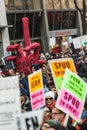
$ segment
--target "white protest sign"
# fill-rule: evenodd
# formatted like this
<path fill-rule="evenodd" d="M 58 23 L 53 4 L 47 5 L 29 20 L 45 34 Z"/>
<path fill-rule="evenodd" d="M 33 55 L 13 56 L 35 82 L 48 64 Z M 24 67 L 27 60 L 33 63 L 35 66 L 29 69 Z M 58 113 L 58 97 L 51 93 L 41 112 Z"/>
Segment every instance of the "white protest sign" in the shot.
<path fill-rule="evenodd" d="M 40 110 L 28 112 L 22 114 L 20 120 L 20 122 L 21 126 L 20 124 L 21 130 L 39 130 L 43 120 L 44 111 L 39 109 Z"/>
<path fill-rule="evenodd" d="M 56 43 L 56 38 L 55 37 L 51 37 L 49 40 L 49 45 L 53 47 Z"/>
<path fill-rule="evenodd" d="M 75 38 L 73 38 L 73 42 L 75 50 L 77 48 L 79 48 L 83 46 L 87 46 L 87 35 L 85 35 Z"/>
<path fill-rule="evenodd" d="M 19 116 L 21 112 L 20 101 L 19 91 L 19 87 L 18 76 L 11 76 L 13 77 L 0 78 L 0 130 L 17 130 L 17 126 L 15 121 L 16 117 L 18 117 Z"/>

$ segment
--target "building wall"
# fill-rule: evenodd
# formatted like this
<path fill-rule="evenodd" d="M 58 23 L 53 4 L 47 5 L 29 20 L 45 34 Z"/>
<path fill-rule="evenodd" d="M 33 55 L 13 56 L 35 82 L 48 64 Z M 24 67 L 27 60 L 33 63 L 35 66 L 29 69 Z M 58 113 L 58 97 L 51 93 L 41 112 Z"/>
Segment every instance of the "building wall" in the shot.
<path fill-rule="evenodd" d="M 3 0 L 0 0 L 0 28 L 1 32 L 0 30 L 1 34 L 0 34 L 2 38 L 2 43 L 0 45 L 0 58 L 3 56 L 7 55 L 6 51 L 6 47 L 10 44 L 9 39 L 8 30 L 7 25 L 7 21 L 6 14 L 5 5 Z"/>
<path fill-rule="evenodd" d="M 5 28 L 3 32 L 2 30 L 3 38 L 2 40 L 5 40 L 3 41 L 4 49 L 9 44 L 4 44 L 4 42 L 7 43 L 5 42 L 9 43 L 9 38 L 10 36 L 10 44 L 12 44 L 16 42 L 19 43 L 24 43 L 23 34 L 23 30 L 21 18 L 24 17 L 28 17 L 29 19 L 29 23 L 31 42 L 32 42 L 36 41 L 41 43 L 42 47 L 42 50 L 40 51 L 49 51 L 49 41 L 50 37 L 54 37 L 54 34 L 60 34 L 61 31 L 63 36 L 63 32 L 65 33 L 64 29 L 68 31 L 68 32 L 71 31 L 71 34 L 69 35 L 72 35 L 76 29 L 75 35 L 79 35 L 77 33 L 79 28 L 77 25 L 77 21 L 75 21 L 77 19 L 74 19 L 75 26 L 74 29 L 72 26 L 71 29 L 69 24 L 69 26 L 65 28 L 62 26 L 63 24 L 63 20 L 64 18 L 65 20 L 67 12 L 70 16 L 74 10 L 75 13 L 76 11 L 74 4 L 74 0 L 67 0 L 67 2 L 66 4 L 66 0 L 62 0 L 61 2 L 57 0 L 4 0 L 5 2 L 5 7 L 0 9 L 2 12 L 2 10 L 4 11 L 4 15 L 3 15 L 5 20 L 4 19 L 3 23 L 5 22 L 5 25 L 9 24 L 7 25 L 11 26 L 10 25 L 13 27 Z M 57 20 L 55 16 L 59 15 L 58 14 L 59 12 L 62 17 L 61 22 L 61 29 L 60 27 L 59 29 L 57 24 L 56 26 L 55 21 L 58 24 Z M 51 23 L 50 24 L 49 14 L 53 14 L 52 15 Z M 4 3 L 3 0 L 0 0 L 3 4 L 4 7 Z M 81 4 L 82 6 L 81 0 L 80 1 L 80 6 L 82 9 Z M 67 16 L 66 22 L 67 22 L 68 18 Z M 9 36 L 8 34 L 8 28 L 9 30 Z M 8 38 L 6 42 L 6 40 L 7 36 Z M 7 22 L 6 19 L 6 15 L 7 17 Z M 5 35 L 4 32 L 7 32 Z M 79 18 L 79 22 L 81 19 Z M 78 15 L 77 12 L 76 15 Z M 78 25 L 81 26 L 81 24 Z M 77 16 L 74 17 L 76 17 L 78 18 Z M 75 29 L 74 31 L 72 30 Z M 66 31 L 66 33 L 65 36 L 67 33 Z M 5 11 L 6 9 L 6 13 Z M 43 48 L 44 46 L 44 50 Z M 80 33 L 80 30 L 79 31 Z"/>

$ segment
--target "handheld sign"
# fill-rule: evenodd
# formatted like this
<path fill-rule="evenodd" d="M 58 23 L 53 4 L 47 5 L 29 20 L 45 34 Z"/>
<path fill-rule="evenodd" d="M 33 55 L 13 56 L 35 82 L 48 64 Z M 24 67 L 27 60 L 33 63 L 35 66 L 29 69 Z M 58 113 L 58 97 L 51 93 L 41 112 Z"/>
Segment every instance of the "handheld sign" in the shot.
<path fill-rule="evenodd" d="M 70 69 L 72 72 L 76 73 L 76 71 L 73 59 L 71 58 L 62 58 L 58 59 L 50 60 L 48 61 L 51 69 L 52 74 L 55 84 L 56 88 L 57 86 L 58 94 L 59 92 L 61 87 L 62 81 L 65 71 L 66 68 Z"/>
<path fill-rule="evenodd" d="M 43 86 L 42 73 L 40 68 L 38 71 L 36 71 L 28 76 L 28 78 L 30 93 L 31 102 L 32 110 L 33 110 L 37 109 L 45 105 L 44 92 Z"/>
<path fill-rule="evenodd" d="M 21 130 L 39 130 L 42 123 L 44 112 L 43 110 L 36 110 L 38 111 L 34 111 L 23 113 L 21 116 L 20 121 L 21 123 L 20 122 L 21 126 Z"/>
<path fill-rule="evenodd" d="M 58 97 L 56 104 L 56 108 L 57 107 L 61 110 L 68 114 L 74 119 L 78 122 L 80 121 L 81 116 L 83 109 L 83 107 L 84 105 L 87 92 L 87 85 L 79 76 L 67 69 L 65 72 L 64 78 L 62 84 L 62 85 L 59 96 Z"/>
<path fill-rule="evenodd" d="M 11 76 L 13 77 L 0 78 L 0 130 L 17 130 L 16 117 L 20 117 L 19 116 L 21 112 L 20 98 L 19 91 L 19 86 L 18 77 L 16 76 Z"/>
<path fill-rule="evenodd" d="M 79 48 L 83 46 L 87 46 L 87 35 L 84 35 L 79 37 L 73 38 L 73 40 L 74 48 L 77 49 L 75 48 Z"/>

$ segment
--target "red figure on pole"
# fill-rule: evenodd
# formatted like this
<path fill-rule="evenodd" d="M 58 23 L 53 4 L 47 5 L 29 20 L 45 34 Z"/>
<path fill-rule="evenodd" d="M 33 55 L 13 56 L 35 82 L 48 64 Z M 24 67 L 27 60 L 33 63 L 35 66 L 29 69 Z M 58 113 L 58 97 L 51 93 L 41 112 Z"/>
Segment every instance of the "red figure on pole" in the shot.
<path fill-rule="evenodd" d="M 28 18 L 24 17 L 25 18 L 22 18 L 23 25 L 24 41 L 24 48 L 21 47 L 20 44 L 14 43 L 16 44 L 7 46 L 6 51 L 11 51 L 15 50 L 16 51 L 16 55 L 15 56 L 11 55 L 13 56 L 9 56 L 5 59 L 8 61 L 13 61 L 14 64 L 17 72 L 18 71 L 21 73 L 25 73 L 27 75 L 31 73 L 31 66 L 34 64 L 39 64 L 39 57 L 40 47 L 40 43 L 34 42 L 35 43 L 31 43 L 30 39 L 29 26 L 28 28 L 29 24 L 28 26 L 29 23 Z"/>

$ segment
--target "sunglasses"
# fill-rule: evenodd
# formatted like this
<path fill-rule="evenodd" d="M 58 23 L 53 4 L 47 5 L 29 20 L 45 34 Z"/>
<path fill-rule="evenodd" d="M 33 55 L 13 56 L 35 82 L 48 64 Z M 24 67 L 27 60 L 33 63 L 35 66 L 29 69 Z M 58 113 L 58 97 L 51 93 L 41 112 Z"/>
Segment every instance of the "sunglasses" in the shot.
<path fill-rule="evenodd" d="M 54 115 L 61 114 L 61 112 L 57 113 L 57 112 L 51 114 Z"/>
<path fill-rule="evenodd" d="M 46 102 L 48 100 L 53 100 L 53 98 L 46 98 Z"/>

